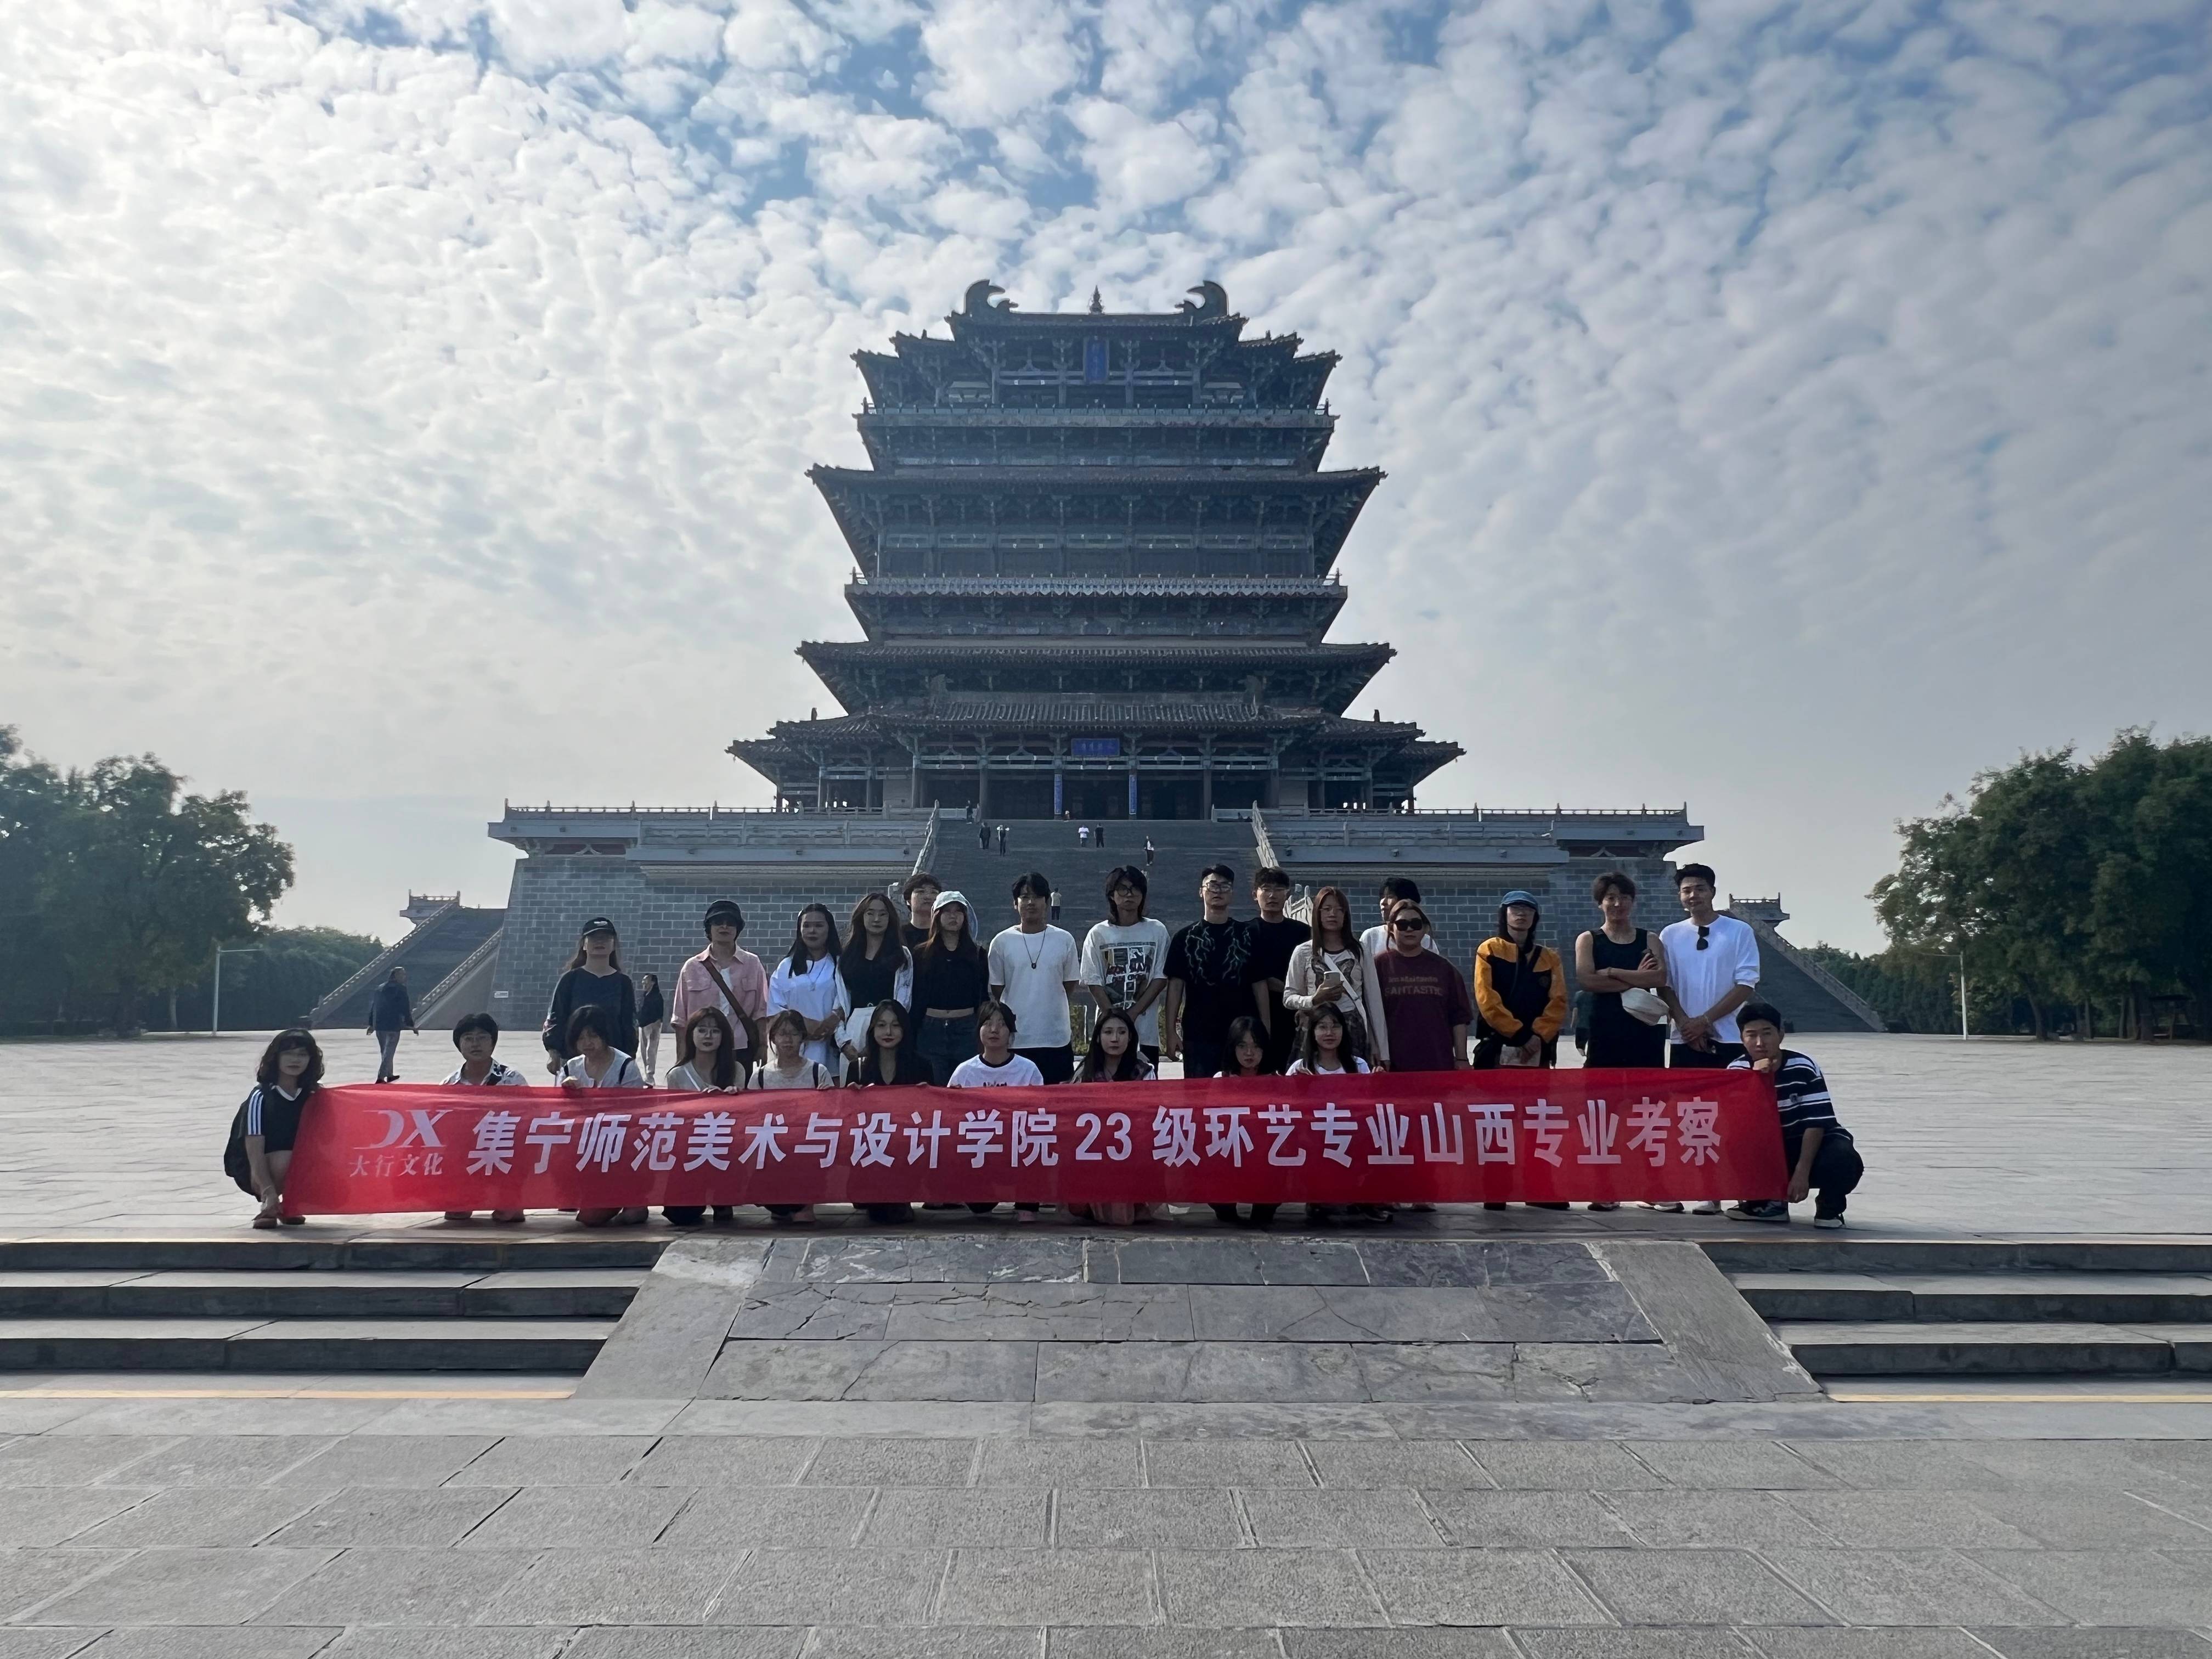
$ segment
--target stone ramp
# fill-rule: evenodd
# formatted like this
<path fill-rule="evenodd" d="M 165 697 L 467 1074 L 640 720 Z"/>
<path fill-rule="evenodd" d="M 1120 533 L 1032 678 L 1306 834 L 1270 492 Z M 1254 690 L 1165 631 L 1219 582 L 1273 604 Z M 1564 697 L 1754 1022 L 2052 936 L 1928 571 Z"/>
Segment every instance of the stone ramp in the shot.
<path fill-rule="evenodd" d="M 1813 1396 L 1818 1390 L 1694 1246 L 1572 1240 L 1449 1240 L 1279 1235 L 1235 1237 L 854 1236 L 749 1241 L 690 1240 L 671 1249 L 585 1382 L 585 1395 L 682 1391 L 697 1398 L 767 1401 L 1421 1405 L 1466 1401 L 1759 1401 Z"/>

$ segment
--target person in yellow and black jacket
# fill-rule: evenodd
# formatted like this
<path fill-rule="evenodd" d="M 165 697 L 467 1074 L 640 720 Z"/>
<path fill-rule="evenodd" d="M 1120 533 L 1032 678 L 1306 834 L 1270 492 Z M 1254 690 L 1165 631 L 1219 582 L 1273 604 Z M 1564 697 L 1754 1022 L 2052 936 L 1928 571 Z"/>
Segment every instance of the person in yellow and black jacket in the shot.
<path fill-rule="evenodd" d="M 1473 992 L 1477 1014 L 1474 1067 L 1485 1069 L 1507 1066 L 1553 1066 L 1568 1006 L 1566 977 L 1559 953 L 1534 941 L 1540 911 L 1533 894 L 1516 889 L 1504 895 L 1495 935 L 1479 945 L 1474 960 Z"/>

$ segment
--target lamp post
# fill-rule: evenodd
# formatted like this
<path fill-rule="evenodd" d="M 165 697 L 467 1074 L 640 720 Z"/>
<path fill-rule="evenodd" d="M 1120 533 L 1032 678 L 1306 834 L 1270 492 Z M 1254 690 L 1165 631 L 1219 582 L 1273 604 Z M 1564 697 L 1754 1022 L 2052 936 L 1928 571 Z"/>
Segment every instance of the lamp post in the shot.
<path fill-rule="evenodd" d="M 1958 953 L 1960 963 L 1960 1034 L 1962 1040 L 1967 1040 L 1970 1035 L 1968 1027 L 1967 982 L 1965 951 L 1961 949 Z"/>
<path fill-rule="evenodd" d="M 214 1036 L 219 1033 L 221 985 L 222 959 L 226 955 L 258 953 L 262 947 L 223 947 L 219 945 L 216 948 L 210 1036 Z"/>

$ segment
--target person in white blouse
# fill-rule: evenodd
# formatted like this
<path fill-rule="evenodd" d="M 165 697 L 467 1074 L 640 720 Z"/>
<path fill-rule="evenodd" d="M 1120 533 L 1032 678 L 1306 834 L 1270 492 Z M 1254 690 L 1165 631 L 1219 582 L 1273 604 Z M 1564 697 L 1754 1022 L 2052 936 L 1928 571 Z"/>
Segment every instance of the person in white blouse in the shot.
<path fill-rule="evenodd" d="M 633 1057 L 613 1046 L 607 1035 L 611 1020 L 606 1011 L 595 1004 L 578 1006 L 570 1018 L 567 1036 L 573 1056 L 563 1063 L 559 1074 L 560 1086 L 565 1090 L 643 1088 L 648 1087 Z M 580 1209 L 577 1212 L 578 1224 L 590 1228 L 614 1223 L 624 1225 L 643 1224 L 648 1218 L 646 1206 Z"/>
<path fill-rule="evenodd" d="M 826 906 L 811 902 L 799 912 L 793 949 L 775 967 L 769 981 L 767 1007 L 770 1018 L 787 1011 L 797 1012 L 805 1023 L 805 1054 L 829 1072 L 833 1087 L 842 1077 L 841 1030 L 853 1006 L 839 967 L 840 945 L 835 920 Z"/>
<path fill-rule="evenodd" d="M 1350 901 L 1342 889 L 1330 884 L 1316 890 L 1310 911 L 1314 937 L 1293 948 L 1285 981 L 1284 1003 L 1291 1017 L 1304 1025 L 1320 1007 L 1333 1007 L 1358 1034 L 1358 1048 L 1369 1046 L 1365 1034 L 1379 1022 L 1379 1007 L 1375 1004 L 1371 960 L 1362 942 L 1350 929 Z"/>

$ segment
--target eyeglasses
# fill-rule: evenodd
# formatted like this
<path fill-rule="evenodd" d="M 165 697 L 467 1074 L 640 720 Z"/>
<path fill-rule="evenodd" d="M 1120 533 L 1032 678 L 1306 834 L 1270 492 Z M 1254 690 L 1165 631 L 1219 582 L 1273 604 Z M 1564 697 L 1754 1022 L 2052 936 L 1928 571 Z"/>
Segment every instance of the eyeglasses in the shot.
<path fill-rule="evenodd" d="M 1707 950 L 1710 945 L 1709 933 L 1710 924 L 1699 924 L 1698 927 L 1698 935 L 1695 948 L 1700 951 Z"/>

